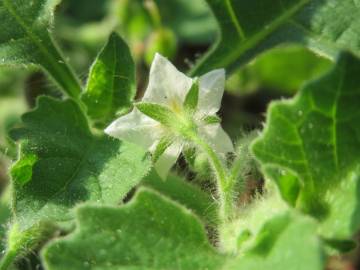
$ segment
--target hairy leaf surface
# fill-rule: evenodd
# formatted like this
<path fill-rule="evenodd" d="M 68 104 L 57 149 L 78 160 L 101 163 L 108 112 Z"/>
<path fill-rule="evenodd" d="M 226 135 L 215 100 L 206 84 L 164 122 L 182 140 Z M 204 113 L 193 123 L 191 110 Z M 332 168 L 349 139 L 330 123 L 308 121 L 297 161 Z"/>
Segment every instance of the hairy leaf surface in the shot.
<path fill-rule="evenodd" d="M 309 83 L 294 100 L 275 102 L 270 106 L 266 128 L 262 136 L 253 144 L 253 151 L 257 158 L 262 163 L 264 173 L 278 184 L 283 197 L 289 204 L 299 208 L 311 214 L 323 223 L 322 230 L 326 237 L 343 238 L 350 237 L 360 226 L 359 187 L 359 178 L 360 124 L 360 115 L 358 109 L 360 105 L 360 82 L 358 74 L 360 73 L 360 61 L 349 54 L 343 54 L 332 71 L 320 79 Z"/>
<path fill-rule="evenodd" d="M 137 194 L 136 198 L 129 204 L 120 208 L 86 206 L 79 208 L 77 212 L 78 226 L 77 232 L 67 238 L 53 242 L 44 250 L 43 257 L 48 270 L 63 269 L 75 270 L 89 269 L 215 269 L 222 264 L 223 259 L 209 244 L 204 230 L 198 220 L 186 209 L 153 192 L 143 190 Z"/>
<path fill-rule="evenodd" d="M 255 245 L 241 256 L 235 257 L 226 256 L 215 251 L 210 245 L 201 224 L 188 210 L 149 190 L 141 190 L 130 204 L 120 208 L 108 207 L 84 206 L 77 210 L 78 228 L 76 232 L 66 238 L 54 241 L 47 246 L 42 255 L 48 270 L 68 269 L 181 269 L 266 269 L 270 267 L 275 270 L 288 269 L 295 265 L 301 270 L 318 270 L 323 269 L 323 259 L 320 241 L 316 235 L 316 223 L 309 218 L 290 213 L 275 217 L 265 224 L 257 237 Z M 264 268 L 257 268 L 260 264 Z M 306 259 L 306 264 L 302 263 Z"/>
<path fill-rule="evenodd" d="M 90 201 L 108 204 L 116 204 L 137 184 L 148 171 L 150 166 L 150 160 L 143 150 L 135 145 L 112 139 L 106 136 L 96 136 L 91 133 L 88 126 L 87 120 L 76 103 L 70 100 L 64 101 L 58 101 L 44 97 L 39 99 L 37 109 L 23 116 L 23 127 L 13 131 L 13 137 L 21 141 L 21 148 L 20 159 L 12 168 L 14 200 L 13 205 L 17 220 L 23 229 L 29 227 L 40 220 L 59 221 L 67 221 L 72 218 L 71 208 L 81 202 Z"/>
<path fill-rule="evenodd" d="M 0 29 L 0 64 L 7 65 L 28 65 L 30 64 L 42 66 L 55 80 L 64 91 L 70 96 L 77 97 L 80 92 L 80 86 L 74 74 L 66 64 L 64 59 L 55 45 L 50 34 L 52 25 L 54 8 L 59 4 L 60 0 L 0 0 L 0 16 L 1 20 Z"/>
<path fill-rule="evenodd" d="M 213 69 L 226 67 L 230 70 L 249 61 L 263 51 L 280 44 L 293 42 L 302 44 L 319 53 L 333 58 L 339 49 L 349 50 L 360 56 L 360 5 L 357 1 L 347 0 L 340 1 L 336 0 L 278 0 L 274 1 L 260 0 L 249 1 L 245 0 L 207 0 L 218 21 L 221 33 L 217 43 L 198 63 L 192 70 L 192 74 L 202 74 Z"/>

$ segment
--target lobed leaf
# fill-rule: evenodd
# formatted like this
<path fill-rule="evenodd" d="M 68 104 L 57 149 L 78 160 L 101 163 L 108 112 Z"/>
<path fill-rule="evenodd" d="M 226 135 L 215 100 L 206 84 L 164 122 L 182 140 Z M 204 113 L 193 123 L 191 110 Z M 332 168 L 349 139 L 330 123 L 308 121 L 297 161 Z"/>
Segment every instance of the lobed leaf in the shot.
<path fill-rule="evenodd" d="M 245 0 L 207 0 L 218 22 L 221 33 L 216 44 L 195 66 L 191 71 L 192 75 L 202 74 L 214 69 L 226 67 L 229 71 L 246 63 L 262 52 L 279 44 L 292 43 L 299 43 L 323 55 L 333 58 L 339 50 L 346 49 L 360 56 L 359 38 L 360 34 L 359 30 L 360 20 L 360 6 L 358 2 L 350 0 L 326 0 L 278 0 L 274 1 L 260 0 L 249 1 Z"/>
<path fill-rule="evenodd" d="M 52 270 L 61 269 L 194 269 L 242 269 L 250 270 L 271 268 L 275 270 L 290 269 L 309 270 L 323 270 L 324 264 L 320 239 L 316 235 L 316 223 L 312 219 L 293 213 L 289 213 L 272 218 L 261 230 L 256 243 L 253 247 L 240 256 L 228 256 L 218 253 L 210 246 L 202 226 L 196 218 L 184 208 L 152 191 L 142 189 L 129 204 L 120 208 L 92 206 L 83 206 L 77 210 L 78 229 L 68 237 L 51 242 L 43 251 L 42 256 L 46 269 Z"/>
<path fill-rule="evenodd" d="M 52 242 L 43 252 L 43 260 L 48 270 L 63 269 L 74 269 L 78 270 L 85 269 L 216 269 L 222 262 L 222 256 L 216 253 L 214 249 L 209 244 L 204 230 L 197 219 L 186 209 L 153 192 L 145 189 L 138 193 L 131 203 L 120 208 L 86 206 L 79 208 L 77 212 L 78 228 L 76 232 L 67 238 Z"/>
<path fill-rule="evenodd" d="M 22 229 L 28 228 L 42 220 L 55 222 L 68 221 L 73 218 L 71 210 L 79 202 L 90 201 L 107 204 L 117 204 L 143 177 L 148 171 L 151 165 L 150 158 L 142 149 L 135 145 L 112 139 L 106 136 L 96 136 L 91 133 L 86 119 L 78 105 L 73 100 L 57 101 L 43 96 L 39 101 L 36 109 L 22 117 L 23 127 L 13 131 L 12 136 L 16 139 L 21 141 L 21 152 L 20 159 L 14 166 L 12 171 L 13 197 L 14 195 L 13 208 L 17 221 Z"/>
<path fill-rule="evenodd" d="M 346 53 L 341 56 L 333 70 L 323 77 L 308 84 L 293 100 L 276 102 L 271 105 L 268 112 L 268 118 L 266 127 L 262 135 L 253 145 L 252 150 L 261 164 L 265 175 L 276 182 L 284 199 L 290 204 L 316 217 L 322 224 L 321 230 L 325 237 L 340 239 L 351 237 L 360 227 L 359 186 L 359 175 L 360 127 L 360 115 L 358 111 L 360 104 L 360 81 L 358 75 L 360 71 L 360 61 L 353 56 Z"/>

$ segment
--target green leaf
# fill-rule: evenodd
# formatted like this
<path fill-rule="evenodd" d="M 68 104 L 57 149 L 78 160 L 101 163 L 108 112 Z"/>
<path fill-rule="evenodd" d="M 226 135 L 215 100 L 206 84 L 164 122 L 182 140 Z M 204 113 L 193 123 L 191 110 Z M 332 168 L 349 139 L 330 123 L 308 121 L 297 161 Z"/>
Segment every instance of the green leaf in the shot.
<path fill-rule="evenodd" d="M 168 137 L 169 136 L 164 136 L 166 137 L 161 138 L 157 145 L 156 146 L 155 150 L 153 153 L 152 157 L 153 163 L 156 163 L 161 156 L 166 150 L 173 142 L 173 139 Z"/>
<path fill-rule="evenodd" d="M 255 90 L 262 89 L 270 90 L 286 94 L 293 94 L 298 91 L 305 81 L 315 79 L 329 70 L 333 63 L 327 59 L 319 56 L 305 48 L 297 45 L 287 45 L 271 49 L 265 53 L 260 55 L 250 64 L 241 69 L 235 71 L 227 81 L 226 90 L 238 95 L 243 95 Z"/>
<path fill-rule="evenodd" d="M 198 187 L 187 181 L 183 178 L 175 175 L 169 175 L 165 182 L 155 171 L 151 171 L 153 172 L 146 176 L 142 184 L 145 186 L 155 190 L 164 195 L 181 204 L 192 211 L 208 225 L 215 225 L 219 222 L 218 219 L 218 212 L 217 205 L 211 195 L 202 190 Z"/>
<path fill-rule="evenodd" d="M 224 269 L 250 270 L 263 269 L 270 269 L 279 270 L 286 269 L 309 270 L 324 270 L 325 258 L 321 240 L 316 236 L 317 224 L 311 219 L 298 214 L 289 212 L 281 215 L 275 216 L 264 225 L 257 236 L 255 245 L 242 256 L 229 263 Z"/>
<path fill-rule="evenodd" d="M 53 241 L 44 249 L 42 255 L 45 266 L 50 270 L 63 269 L 166 269 L 242 269 L 246 270 L 259 269 L 272 269 L 276 270 L 291 269 L 295 265 L 301 270 L 318 270 L 323 269 L 324 265 L 323 253 L 320 240 L 316 235 L 316 221 L 290 211 L 273 218 L 262 227 L 254 245 L 248 250 L 237 256 L 228 256 L 218 253 L 210 246 L 203 228 L 199 222 L 189 211 L 173 202 L 149 190 L 143 188 L 129 204 L 120 208 L 92 206 L 84 206 L 79 208 L 77 212 L 78 228 L 73 234 L 65 238 Z"/>
<path fill-rule="evenodd" d="M 123 114 L 129 110 L 136 92 L 135 73 L 135 66 L 129 49 L 126 43 L 114 32 L 110 37 L 108 42 L 101 51 L 91 68 L 86 88 L 86 92 L 82 95 L 82 99 L 87 107 L 87 115 L 102 127 L 106 125 L 115 118 L 117 114 Z"/>
<path fill-rule="evenodd" d="M 184 102 L 183 107 L 190 112 L 194 112 L 196 109 L 198 105 L 199 93 L 199 83 L 197 78 L 195 78 L 190 89 L 185 98 Z"/>
<path fill-rule="evenodd" d="M 22 116 L 24 126 L 12 132 L 14 138 L 21 141 L 21 158 L 14 166 L 12 173 L 13 193 L 13 206 L 17 221 L 23 230 L 42 220 L 55 222 L 68 221 L 72 218 L 71 208 L 82 201 L 90 201 L 108 204 L 117 204 L 142 178 L 148 172 L 150 165 L 150 160 L 143 150 L 135 145 L 112 139 L 106 136 L 95 136 L 90 132 L 87 120 L 77 104 L 73 100 L 58 101 L 45 97 L 39 99 L 37 108 L 33 111 Z M 30 156 L 37 159 L 32 167 L 22 159 Z M 28 165 L 24 168 L 25 172 L 21 172 L 21 166 L 24 162 Z"/>
<path fill-rule="evenodd" d="M 7 65 L 39 65 L 44 68 L 65 92 L 70 96 L 76 98 L 80 94 L 81 88 L 79 83 L 72 71 L 68 66 L 58 49 L 54 43 L 50 33 L 52 26 L 54 9 L 61 0 L 35 0 L 31 1 L 17 0 L 0 0 L 0 15 L 1 19 L 0 32 L 0 64 Z"/>
<path fill-rule="evenodd" d="M 238 66 L 246 63 L 262 52 L 279 44 L 292 43 L 298 43 L 306 46 L 314 51 L 332 58 L 336 55 L 339 49 L 346 49 L 360 55 L 359 43 L 360 39 L 359 27 L 360 23 L 360 7 L 356 1 L 348 0 L 339 1 L 335 0 L 293 0 L 285 1 L 277 0 L 273 1 L 261 0 L 248 1 L 244 0 L 207 0 L 218 21 L 221 33 L 216 44 L 197 64 L 192 70 L 191 75 L 202 74 L 214 69 L 226 67 L 228 70 L 232 70 Z"/>
<path fill-rule="evenodd" d="M 350 54 L 343 54 L 332 71 L 323 77 L 308 84 L 293 100 L 275 102 L 269 107 L 267 125 L 262 135 L 253 145 L 252 150 L 259 161 L 262 165 L 263 171 L 267 177 L 277 182 L 284 199 L 293 205 L 314 216 L 322 223 L 321 232 L 328 238 L 341 239 L 351 237 L 360 227 L 359 183 L 360 173 L 359 162 L 360 140 L 358 134 L 360 134 L 360 115 L 358 111 L 360 104 L 360 61 Z"/>
<path fill-rule="evenodd" d="M 217 254 L 208 242 L 204 229 L 197 219 L 186 209 L 153 192 L 142 190 L 129 204 L 119 208 L 85 206 L 78 209 L 77 213 L 78 227 L 75 233 L 64 239 L 54 241 L 48 245 L 42 253 L 44 262 L 48 270 L 65 269 L 71 270 L 92 269 L 215 269 L 222 264 L 223 256 Z"/>
<path fill-rule="evenodd" d="M 181 41 L 190 44 L 206 44 L 213 41 L 216 31 L 216 21 L 213 17 L 210 9 L 206 4 L 205 0 L 174 0 L 170 1 L 166 0 L 155 0 L 159 9 L 162 20 L 165 25 L 174 30 Z"/>

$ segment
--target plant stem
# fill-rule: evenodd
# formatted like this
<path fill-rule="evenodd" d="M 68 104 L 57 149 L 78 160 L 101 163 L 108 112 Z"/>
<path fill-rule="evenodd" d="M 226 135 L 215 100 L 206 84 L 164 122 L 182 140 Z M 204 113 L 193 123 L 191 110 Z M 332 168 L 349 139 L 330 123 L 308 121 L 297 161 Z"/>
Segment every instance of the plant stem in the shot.
<path fill-rule="evenodd" d="M 10 250 L 5 253 L 0 262 L 0 270 L 7 270 L 13 262 L 15 259 L 17 255 L 17 252 L 14 250 Z"/>
<path fill-rule="evenodd" d="M 233 196 L 233 189 L 234 183 L 233 178 L 229 176 L 229 172 L 219 157 L 208 143 L 198 136 L 194 134 L 190 139 L 197 145 L 205 152 L 212 167 L 215 173 L 217 179 L 218 189 L 220 201 L 220 209 L 219 213 L 221 222 L 225 224 L 230 221 L 233 217 L 234 213 Z"/>

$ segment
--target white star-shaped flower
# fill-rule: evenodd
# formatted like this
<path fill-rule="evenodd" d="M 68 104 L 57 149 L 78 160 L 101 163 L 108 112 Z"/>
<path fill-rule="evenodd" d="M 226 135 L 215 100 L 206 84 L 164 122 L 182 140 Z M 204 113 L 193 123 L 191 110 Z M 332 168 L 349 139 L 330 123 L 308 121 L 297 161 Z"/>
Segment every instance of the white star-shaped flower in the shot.
<path fill-rule="evenodd" d="M 187 142 L 179 134 L 175 134 L 164 125 L 144 114 L 139 109 L 135 108 L 130 113 L 117 119 L 107 127 L 105 131 L 108 135 L 137 144 L 150 151 L 154 152 L 161 139 L 165 137 L 171 137 L 171 143 L 155 163 L 155 169 L 162 178 L 166 178 L 169 171 L 179 156 L 184 146 Z M 192 120 L 196 125 L 199 136 L 203 138 L 220 156 L 225 157 L 226 153 L 234 151 L 232 142 L 219 123 L 210 123 L 204 120 L 206 117 L 215 116 L 221 105 L 221 100 L 224 92 L 225 76 L 225 72 L 222 68 L 210 72 L 202 76 L 198 80 L 198 98 L 197 107 L 191 115 Z M 143 98 L 142 102 L 157 104 L 167 107 L 172 111 L 178 114 L 184 110 L 183 106 L 185 99 L 193 84 L 194 80 L 177 70 L 167 59 L 157 53 L 150 68 L 149 83 Z"/>

